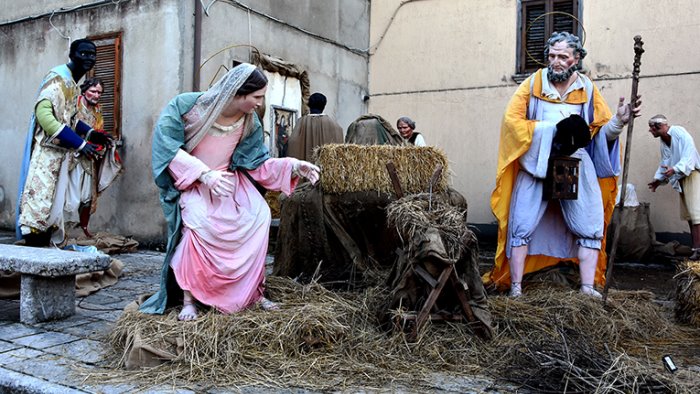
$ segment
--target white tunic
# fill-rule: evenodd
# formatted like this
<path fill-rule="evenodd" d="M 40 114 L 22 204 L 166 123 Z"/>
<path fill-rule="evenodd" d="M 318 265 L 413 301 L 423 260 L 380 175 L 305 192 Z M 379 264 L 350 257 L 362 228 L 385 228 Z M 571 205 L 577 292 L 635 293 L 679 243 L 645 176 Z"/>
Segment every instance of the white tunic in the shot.
<path fill-rule="evenodd" d="M 675 190 L 682 192 L 680 181 L 681 179 L 690 175 L 692 171 L 700 169 L 700 156 L 696 148 L 692 137 L 685 128 L 678 126 L 671 126 L 668 133 L 671 137 L 671 145 L 669 146 L 662 141 L 660 143 L 661 161 L 654 178 L 661 181 L 668 181 Z M 663 175 L 666 170 L 663 166 L 674 169 L 675 174 L 668 178 Z"/>

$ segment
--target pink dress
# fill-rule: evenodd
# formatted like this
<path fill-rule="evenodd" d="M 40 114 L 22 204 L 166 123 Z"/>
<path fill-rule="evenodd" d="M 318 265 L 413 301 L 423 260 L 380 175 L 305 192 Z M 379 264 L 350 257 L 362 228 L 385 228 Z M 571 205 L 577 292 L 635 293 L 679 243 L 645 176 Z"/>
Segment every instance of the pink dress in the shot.
<path fill-rule="evenodd" d="M 168 167 L 178 189 L 182 191 L 179 201 L 183 225 L 182 236 L 170 264 L 180 287 L 191 292 L 196 299 L 204 304 L 212 306 L 225 313 L 237 312 L 259 301 L 263 294 L 265 265 L 271 216 L 267 203 L 251 182 L 240 171 L 236 171 L 237 188 L 234 195 L 229 197 L 219 197 L 212 194 L 209 188 L 197 179 L 207 169 L 224 170 L 228 168 L 233 152 L 241 137 L 243 126 L 235 131 L 223 135 L 208 133 L 189 155 L 181 150 Z M 289 195 L 296 185 L 299 178 L 292 176 L 292 169 L 296 160 L 288 158 L 278 159 L 266 160 L 258 169 L 248 171 L 252 178 L 269 190 L 278 190 Z"/>

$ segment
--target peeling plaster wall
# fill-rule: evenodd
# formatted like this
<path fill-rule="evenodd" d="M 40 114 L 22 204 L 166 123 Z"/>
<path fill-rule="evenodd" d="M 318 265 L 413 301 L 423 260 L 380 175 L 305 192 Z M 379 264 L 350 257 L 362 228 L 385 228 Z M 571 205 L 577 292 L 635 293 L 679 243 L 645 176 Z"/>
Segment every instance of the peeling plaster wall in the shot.
<path fill-rule="evenodd" d="M 333 116 L 344 129 L 358 117 L 366 112 L 367 107 L 362 98 L 367 92 L 368 76 L 368 59 L 362 52 L 367 50 L 369 39 L 369 2 L 365 0 L 336 0 L 330 1 L 308 0 L 282 1 L 264 0 L 235 2 L 216 2 L 209 10 L 209 16 L 203 16 L 202 57 L 204 61 L 221 49 L 231 45 L 242 45 L 251 44 L 261 52 L 294 64 L 307 71 L 309 75 L 311 93 L 321 91 L 329 98 L 325 112 Z M 230 66 L 232 60 L 249 61 L 249 49 L 245 46 L 223 52 L 210 60 L 202 69 L 202 87 L 208 86 L 213 75 L 222 64 Z M 255 12 L 248 13 L 244 7 L 251 7 Z M 331 42 L 324 41 L 315 36 L 326 38 Z"/>
<path fill-rule="evenodd" d="M 51 21 L 61 33 L 75 39 L 86 36 L 118 31 L 122 31 L 122 132 L 125 144 L 121 151 L 126 170 L 111 187 L 100 196 L 97 211 L 91 220 L 91 229 L 129 235 L 135 235 L 145 239 L 160 238 L 165 228 L 155 186 L 150 175 L 150 150 L 151 130 L 160 110 L 170 97 L 184 89 L 186 78 L 191 72 L 185 73 L 183 67 L 191 62 L 191 48 L 179 45 L 187 37 L 191 37 L 191 21 L 182 17 L 182 10 L 176 1 L 134 1 L 74 12 L 54 15 Z M 12 92 L 12 99 L 0 108 L 0 133 L 7 136 L 9 147 L 0 153 L 3 163 L 17 163 L 0 167 L 0 183 L 10 200 L 0 212 L 0 226 L 14 229 L 14 211 L 16 207 L 19 167 L 29 120 L 39 83 L 47 71 L 54 66 L 67 62 L 69 42 L 50 26 L 48 17 L 31 21 L 0 27 L 4 43 L 0 51 L 0 77 L 5 92 Z M 155 41 L 149 37 L 163 37 Z"/>

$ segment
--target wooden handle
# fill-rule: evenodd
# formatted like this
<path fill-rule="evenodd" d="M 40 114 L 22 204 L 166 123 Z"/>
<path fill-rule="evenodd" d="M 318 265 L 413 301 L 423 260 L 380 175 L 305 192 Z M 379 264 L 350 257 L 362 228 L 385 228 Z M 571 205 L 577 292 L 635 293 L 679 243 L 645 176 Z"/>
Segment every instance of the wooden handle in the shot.
<path fill-rule="evenodd" d="M 613 265 L 617 250 L 617 246 L 620 232 L 620 225 L 622 218 L 626 196 L 626 189 L 628 170 L 631 148 L 632 134 L 635 118 L 632 111 L 638 99 L 638 87 L 641 61 L 641 57 L 644 52 L 642 37 L 638 35 L 634 37 L 634 49 L 635 55 L 634 59 L 632 77 L 632 88 L 629 107 L 630 113 L 630 118 L 627 125 L 627 130 L 624 156 L 619 208 L 619 214 L 614 224 L 612 243 L 606 269 L 606 281 L 603 293 L 603 302 L 606 303 L 609 288 L 612 277 Z"/>

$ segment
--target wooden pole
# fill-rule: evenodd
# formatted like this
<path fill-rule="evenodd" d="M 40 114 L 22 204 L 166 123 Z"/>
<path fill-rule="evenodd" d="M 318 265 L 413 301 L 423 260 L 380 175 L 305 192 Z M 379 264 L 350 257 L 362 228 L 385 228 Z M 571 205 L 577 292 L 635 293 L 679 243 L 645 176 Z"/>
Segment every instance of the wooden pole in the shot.
<path fill-rule="evenodd" d="M 622 182 L 620 194 L 619 213 L 614 223 L 612 243 L 606 269 L 606 281 L 603 293 L 603 302 L 605 303 L 607 299 L 609 287 L 611 282 L 614 262 L 616 254 L 620 232 L 621 222 L 624 210 L 629 161 L 630 157 L 633 127 L 635 117 L 631 111 L 638 99 L 638 86 L 641 61 L 641 57 L 644 52 L 642 37 L 638 35 L 634 37 L 634 50 L 635 54 L 633 66 L 632 81 L 632 88 L 630 102 L 630 117 L 627 128 L 626 140 L 622 173 Z"/>

